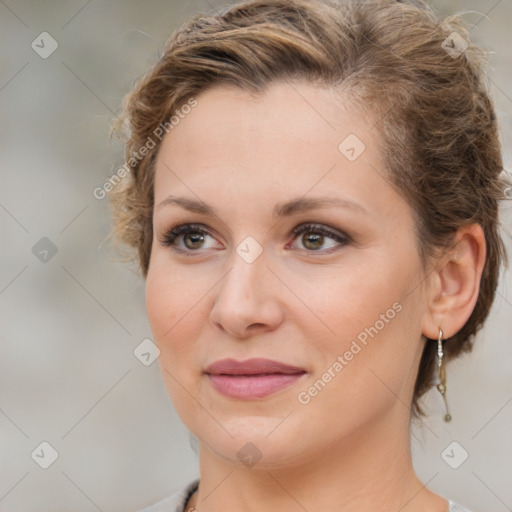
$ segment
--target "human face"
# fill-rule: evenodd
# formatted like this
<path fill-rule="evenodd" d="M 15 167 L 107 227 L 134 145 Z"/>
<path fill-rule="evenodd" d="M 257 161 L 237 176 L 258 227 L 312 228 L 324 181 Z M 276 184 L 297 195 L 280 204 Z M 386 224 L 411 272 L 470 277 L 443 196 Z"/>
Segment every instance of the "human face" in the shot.
<path fill-rule="evenodd" d="M 258 97 L 228 86 L 213 87 L 197 96 L 197 106 L 164 138 L 156 160 L 152 250 L 146 285 L 146 306 L 152 333 L 161 353 L 159 361 L 166 388 L 179 416 L 196 437 L 223 459 L 238 463 L 237 452 L 250 441 L 263 454 L 259 464 L 271 467 L 308 460 L 364 432 L 371 436 L 372 426 L 386 421 L 407 423 L 408 410 L 422 346 L 421 321 L 424 310 L 422 266 L 418 255 L 412 210 L 388 181 L 379 150 L 380 139 L 370 120 L 363 117 L 337 92 L 299 81 L 293 85 L 276 82 Z M 213 377 L 205 372 L 210 364 L 226 358 L 242 361 L 261 357 L 299 368 L 295 376 Z M 195 227 L 164 243 L 172 227 L 199 223 L 203 234 Z M 301 209 L 294 202 L 326 197 L 336 201 Z M 207 204 L 211 213 L 191 207 L 191 201 Z M 326 233 L 313 226 L 296 235 L 294 227 L 318 224 Z M 341 144 L 352 133 L 366 146 L 354 145 L 354 135 Z M 170 197 L 187 199 L 188 209 L 183 201 L 173 202 Z M 281 217 L 272 216 L 278 204 Z"/>

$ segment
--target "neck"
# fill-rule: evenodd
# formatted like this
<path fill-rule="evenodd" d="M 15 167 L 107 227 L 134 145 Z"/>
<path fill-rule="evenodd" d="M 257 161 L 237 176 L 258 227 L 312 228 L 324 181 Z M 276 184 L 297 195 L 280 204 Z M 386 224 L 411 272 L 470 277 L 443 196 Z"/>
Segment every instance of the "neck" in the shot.
<path fill-rule="evenodd" d="M 317 512 L 327 510 L 334 510 L 342 512 L 358 512 L 369 510 L 412 512 L 445 512 L 449 509 L 447 501 L 431 492 L 419 481 L 413 469 L 410 448 L 409 416 L 397 424 L 397 418 L 386 418 L 360 429 L 334 446 L 328 446 L 323 453 L 318 452 L 301 458 L 300 462 L 280 467 L 258 468 L 258 464 L 251 468 L 237 465 L 221 458 L 200 443 L 200 484 L 198 492 L 191 498 L 185 510 L 196 509 L 200 512 L 224 512 L 239 511 L 256 512 L 272 510 Z"/>

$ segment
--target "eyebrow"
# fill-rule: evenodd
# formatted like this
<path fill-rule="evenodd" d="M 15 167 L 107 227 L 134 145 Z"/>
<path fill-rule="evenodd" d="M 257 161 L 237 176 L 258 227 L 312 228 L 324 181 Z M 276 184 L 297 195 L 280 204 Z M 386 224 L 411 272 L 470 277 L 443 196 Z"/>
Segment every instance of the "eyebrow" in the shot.
<path fill-rule="evenodd" d="M 277 203 L 273 210 L 273 216 L 274 220 L 278 220 L 288 216 L 326 207 L 333 206 L 349 209 L 362 214 L 368 214 L 368 211 L 360 204 L 345 198 L 337 197 L 300 197 L 287 202 Z M 211 217 L 218 216 L 213 207 L 201 201 L 188 198 L 169 195 L 169 196 L 157 205 L 157 210 L 168 205 L 177 205 L 189 211 Z"/>

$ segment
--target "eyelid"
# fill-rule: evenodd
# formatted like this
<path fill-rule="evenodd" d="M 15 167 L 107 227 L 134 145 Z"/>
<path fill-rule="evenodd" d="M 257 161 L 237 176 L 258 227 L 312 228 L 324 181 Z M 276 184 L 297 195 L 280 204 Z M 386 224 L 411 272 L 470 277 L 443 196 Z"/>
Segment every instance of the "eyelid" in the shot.
<path fill-rule="evenodd" d="M 177 252 L 188 255 L 191 255 L 195 252 L 199 252 L 199 250 L 197 251 L 182 249 L 172 244 L 179 236 L 190 233 L 199 233 L 215 238 L 212 234 L 212 230 L 200 223 L 185 223 L 176 225 L 166 230 L 158 239 L 162 245 L 170 247 Z"/>
<path fill-rule="evenodd" d="M 340 245 L 342 247 L 347 245 L 352 242 L 352 238 L 347 234 L 329 227 L 321 223 L 307 222 L 295 227 L 292 231 L 294 238 L 291 243 L 286 246 L 288 248 L 300 234 L 310 232 L 319 233 L 338 242 L 338 247 L 321 250 L 316 250 L 298 249 L 302 252 L 306 252 L 313 255 L 322 255 L 329 254 L 338 250 Z"/>
<path fill-rule="evenodd" d="M 308 222 L 299 225 L 292 230 L 292 233 L 295 235 L 310 231 L 315 232 L 319 232 L 325 235 L 338 240 L 339 241 L 346 242 L 350 241 L 350 236 L 343 232 L 336 230 L 325 225 L 321 223 L 312 222 Z"/>

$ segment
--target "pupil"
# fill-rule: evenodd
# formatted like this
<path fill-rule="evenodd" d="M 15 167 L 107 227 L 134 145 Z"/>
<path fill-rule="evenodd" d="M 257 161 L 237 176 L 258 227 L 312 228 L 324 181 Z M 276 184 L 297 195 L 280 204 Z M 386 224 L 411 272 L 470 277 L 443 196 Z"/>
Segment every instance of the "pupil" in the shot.
<path fill-rule="evenodd" d="M 321 234 L 315 234 L 309 233 L 311 234 L 305 234 L 303 237 L 303 242 L 305 247 L 311 249 L 315 250 L 321 248 L 322 244 L 323 246 L 323 242 L 324 236 Z M 312 242 L 312 246 L 308 243 Z"/>
<path fill-rule="evenodd" d="M 184 237 L 184 241 L 187 248 L 197 248 L 200 243 L 204 241 L 204 237 L 202 234 L 198 233 L 199 234 L 186 234 Z M 187 240 L 191 240 L 192 242 L 192 247 L 190 247 L 188 243 L 187 245 Z"/>

